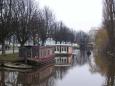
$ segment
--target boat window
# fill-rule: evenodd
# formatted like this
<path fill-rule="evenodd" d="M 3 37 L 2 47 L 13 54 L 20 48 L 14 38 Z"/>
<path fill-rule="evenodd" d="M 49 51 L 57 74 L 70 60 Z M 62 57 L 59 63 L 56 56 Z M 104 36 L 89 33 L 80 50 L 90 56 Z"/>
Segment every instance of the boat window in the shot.
<path fill-rule="evenodd" d="M 46 50 L 44 50 L 44 56 L 46 56 Z"/>
<path fill-rule="evenodd" d="M 63 51 L 63 47 L 61 47 L 61 51 Z"/>
<path fill-rule="evenodd" d="M 66 51 L 66 47 L 64 47 L 64 51 Z"/>
<path fill-rule="evenodd" d="M 68 53 L 68 48 L 70 47 L 67 47 L 67 51 Z"/>
<path fill-rule="evenodd" d="M 50 54 L 50 50 L 48 50 L 48 56 Z"/>
<path fill-rule="evenodd" d="M 55 47 L 55 52 L 57 49 L 56 50 L 57 46 L 55 46 Z"/>

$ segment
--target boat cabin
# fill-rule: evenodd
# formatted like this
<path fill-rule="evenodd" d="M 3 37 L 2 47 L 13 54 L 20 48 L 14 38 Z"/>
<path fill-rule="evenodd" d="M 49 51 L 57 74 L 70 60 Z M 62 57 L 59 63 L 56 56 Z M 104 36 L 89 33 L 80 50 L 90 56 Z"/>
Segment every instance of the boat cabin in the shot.
<path fill-rule="evenodd" d="M 22 59 L 24 59 L 36 61 L 38 62 L 47 61 L 54 56 L 54 48 L 49 46 L 25 46 L 19 49 L 19 57 Z"/>
<path fill-rule="evenodd" d="M 72 54 L 72 49 L 73 51 L 72 46 L 66 45 L 56 45 L 54 46 L 55 50 L 55 54 Z"/>

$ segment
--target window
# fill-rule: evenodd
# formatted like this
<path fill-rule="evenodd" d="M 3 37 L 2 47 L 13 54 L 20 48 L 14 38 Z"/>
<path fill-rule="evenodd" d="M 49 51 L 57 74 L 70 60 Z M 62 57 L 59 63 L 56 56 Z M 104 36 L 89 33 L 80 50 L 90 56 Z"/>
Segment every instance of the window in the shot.
<path fill-rule="evenodd" d="M 48 56 L 50 54 L 50 50 L 48 50 Z"/>

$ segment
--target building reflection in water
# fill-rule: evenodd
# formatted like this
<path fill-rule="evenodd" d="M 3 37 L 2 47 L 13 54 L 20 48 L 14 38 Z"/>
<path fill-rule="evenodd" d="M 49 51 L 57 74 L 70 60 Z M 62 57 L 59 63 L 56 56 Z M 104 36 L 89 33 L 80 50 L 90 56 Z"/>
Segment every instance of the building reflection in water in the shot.
<path fill-rule="evenodd" d="M 11 70 L 1 69 L 0 74 L 0 86 L 55 86 L 55 83 L 57 79 L 61 79 L 66 75 L 67 71 L 70 67 L 70 65 L 72 62 L 71 63 L 72 59 L 72 56 L 66 58 L 68 58 L 68 59 L 65 65 L 64 64 L 64 63 L 57 66 L 56 67 L 56 63 L 54 66 L 54 63 L 48 64 L 36 69 L 27 71 L 26 72 L 17 70 Z"/>
<path fill-rule="evenodd" d="M 65 55 L 63 56 L 59 55 L 55 57 L 55 78 L 58 79 L 63 79 L 64 77 L 67 73 L 67 72 L 72 65 L 73 59 L 72 60 L 73 56 L 71 55 Z"/>
<path fill-rule="evenodd" d="M 0 86 L 17 86 L 17 82 L 18 72 L 11 71 L 7 71 L 3 68 L 0 68 Z"/>
<path fill-rule="evenodd" d="M 63 65 L 68 66 L 72 64 L 73 56 L 71 55 L 56 55 L 55 58 L 55 66 L 65 66 Z"/>
<path fill-rule="evenodd" d="M 58 79 L 63 79 L 65 75 L 66 75 L 68 70 L 69 70 L 72 65 L 73 59 L 73 55 L 56 55 L 55 60 L 55 78 Z"/>
<path fill-rule="evenodd" d="M 0 86 L 34 86 L 32 85 L 37 86 L 54 86 L 54 80 L 53 78 L 55 77 L 52 77 L 54 73 L 54 65 L 50 64 L 46 66 L 44 66 L 42 67 L 33 71 L 23 72 L 9 71 L 8 69 L 7 71 L 2 69 L 0 72 Z"/>
<path fill-rule="evenodd" d="M 51 78 L 54 78 L 52 76 L 54 72 L 54 65 L 50 64 L 49 65 L 43 66 L 43 67 L 36 70 L 29 72 L 21 73 L 20 72 L 18 77 L 19 81 L 18 79 L 19 82 L 17 83 L 25 85 L 26 86 L 36 85 L 41 86 L 54 86 L 54 81 L 52 80 L 55 80 Z"/>
<path fill-rule="evenodd" d="M 80 50 L 82 51 L 77 51 L 77 55 L 71 56 L 73 55 L 61 56 L 56 56 L 55 59 L 55 63 L 50 64 L 46 65 L 43 66 L 30 71 L 30 70 L 25 72 L 19 71 L 15 70 L 17 71 L 1 69 L 0 74 L 0 86 L 56 86 L 56 84 L 57 80 L 61 80 L 67 75 L 68 71 L 69 70 L 76 65 L 82 66 L 83 65 L 87 63 L 88 65 L 94 70 L 90 72 L 97 72 L 102 74 L 102 75 L 107 77 L 107 78 L 104 84 L 106 86 L 114 86 L 115 84 L 113 84 L 115 79 L 114 80 L 115 74 L 115 63 L 113 59 L 113 58 L 106 59 L 108 58 L 106 57 L 100 58 L 100 56 L 96 56 L 93 61 L 91 59 L 93 58 L 91 54 L 91 56 L 87 56 L 87 51 L 86 51 Z M 95 65 L 93 62 L 95 61 Z"/>

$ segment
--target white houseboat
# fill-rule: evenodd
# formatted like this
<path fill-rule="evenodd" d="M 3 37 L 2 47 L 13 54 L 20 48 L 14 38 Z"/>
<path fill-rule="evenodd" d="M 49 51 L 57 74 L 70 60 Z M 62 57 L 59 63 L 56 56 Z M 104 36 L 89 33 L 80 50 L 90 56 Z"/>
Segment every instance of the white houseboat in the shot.
<path fill-rule="evenodd" d="M 55 45 L 50 45 L 48 46 L 53 46 L 54 47 L 54 51 L 55 55 L 71 55 L 73 52 L 73 47 L 69 44 L 53 44 Z"/>

